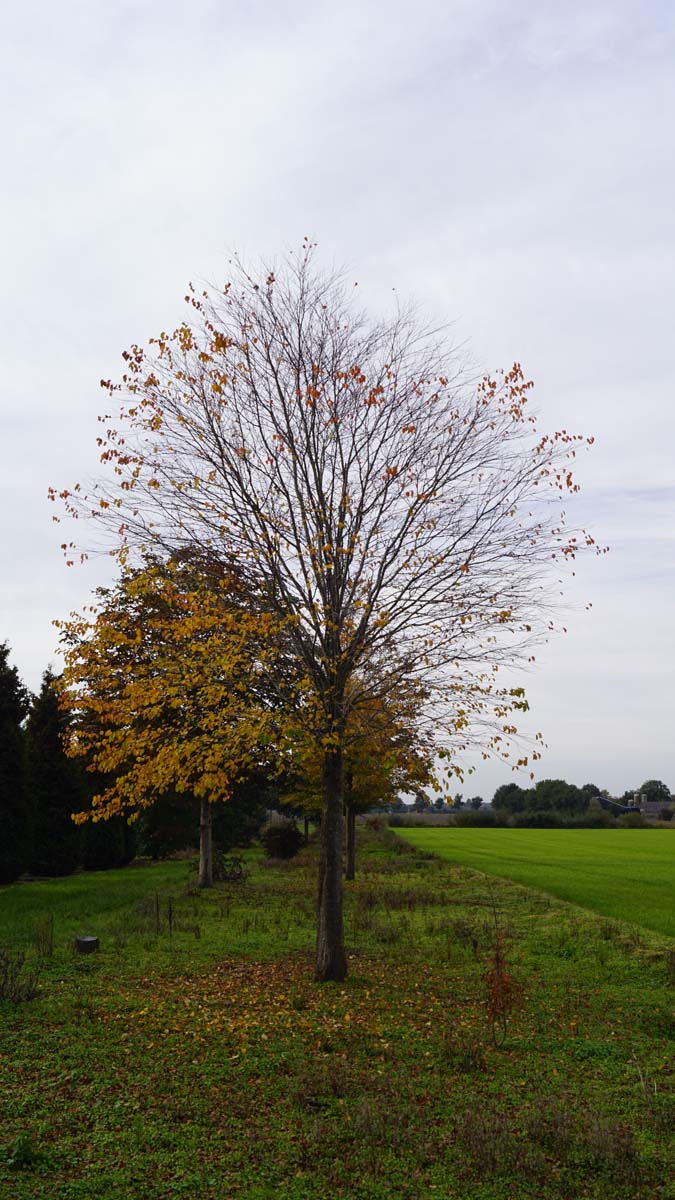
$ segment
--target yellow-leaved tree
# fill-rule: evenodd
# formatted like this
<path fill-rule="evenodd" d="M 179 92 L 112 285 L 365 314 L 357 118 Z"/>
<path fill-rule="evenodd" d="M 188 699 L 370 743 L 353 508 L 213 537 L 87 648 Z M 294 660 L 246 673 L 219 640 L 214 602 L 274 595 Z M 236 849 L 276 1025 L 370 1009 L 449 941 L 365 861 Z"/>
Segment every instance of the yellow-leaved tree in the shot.
<path fill-rule="evenodd" d="M 345 879 L 354 880 L 356 865 L 356 817 L 376 807 L 386 808 L 396 802 L 401 794 L 421 790 L 435 783 L 434 762 L 438 748 L 424 718 L 425 693 L 409 681 L 402 681 L 393 693 L 373 694 L 356 679 L 352 684 L 358 688 L 358 700 L 351 705 L 345 728 L 344 755 Z M 322 811 L 321 761 L 310 741 L 303 754 L 294 744 L 289 755 L 288 783 L 282 794 L 282 802 L 292 809 L 311 815 Z"/>
<path fill-rule="evenodd" d="M 65 651 L 65 668 L 59 683 L 62 706 L 70 712 L 68 752 L 81 757 L 103 782 L 100 793 L 94 796 L 91 811 L 79 813 L 75 820 L 102 820 L 121 812 L 132 818 L 167 792 L 200 798 L 200 887 L 212 884 L 212 803 L 228 798 L 236 782 L 269 755 L 277 720 L 268 685 L 272 659 L 279 654 L 278 619 L 264 609 L 233 562 L 190 555 L 168 561 L 147 557 L 142 567 L 125 569 L 115 587 L 98 590 L 97 603 L 89 612 L 59 624 Z"/>

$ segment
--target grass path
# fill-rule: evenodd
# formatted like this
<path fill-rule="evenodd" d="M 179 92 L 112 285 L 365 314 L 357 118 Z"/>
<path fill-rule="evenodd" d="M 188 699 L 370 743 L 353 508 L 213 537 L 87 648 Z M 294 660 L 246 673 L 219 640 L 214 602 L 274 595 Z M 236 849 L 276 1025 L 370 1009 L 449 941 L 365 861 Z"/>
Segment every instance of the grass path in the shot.
<path fill-rule="evenodd" d="M 634 923 L 670 937 L 675 937 L 675 830 L 564 830 L 436 828 L 399 829 L 395 831 L 415 847 L 488 874 L 510 879 L 610 917 Z"/>

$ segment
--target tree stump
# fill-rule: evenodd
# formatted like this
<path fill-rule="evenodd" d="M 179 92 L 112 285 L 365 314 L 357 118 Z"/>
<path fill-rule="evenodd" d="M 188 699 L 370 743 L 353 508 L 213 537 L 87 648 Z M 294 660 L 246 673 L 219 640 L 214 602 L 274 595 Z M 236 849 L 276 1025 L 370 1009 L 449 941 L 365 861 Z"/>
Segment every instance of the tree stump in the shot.
<path fill-rule="evenodd" d="M 97 951 L 99 948 L 99 938 L 94 936 L 76 936 L 74 942 L 74 948 L 78 953 L 87 954 Z"/>

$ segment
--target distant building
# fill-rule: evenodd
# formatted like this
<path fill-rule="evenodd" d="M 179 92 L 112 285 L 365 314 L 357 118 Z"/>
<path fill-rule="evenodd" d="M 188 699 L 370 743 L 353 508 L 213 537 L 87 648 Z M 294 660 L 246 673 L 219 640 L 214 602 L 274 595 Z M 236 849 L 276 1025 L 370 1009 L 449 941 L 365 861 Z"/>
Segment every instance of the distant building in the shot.
<path fill-rule="evenodd" d="M 657 819 L 664 809 L 672 808 L 675 804 L 675 797 L 671 795 L 668 803 L 662 799 L 652 800 L 647 799 L 639 792 L 635 792 L 631 800 L 629 800 L 629 810 L 638 811 L 645 817 L 649 819 Z"/>

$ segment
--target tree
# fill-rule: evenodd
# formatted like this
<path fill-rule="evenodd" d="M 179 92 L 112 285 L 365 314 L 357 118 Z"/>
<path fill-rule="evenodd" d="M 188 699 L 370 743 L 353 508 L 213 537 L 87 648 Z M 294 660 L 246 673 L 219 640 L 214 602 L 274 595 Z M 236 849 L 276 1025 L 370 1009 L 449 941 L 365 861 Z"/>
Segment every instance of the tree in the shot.
<path fill-rule="evenodd" d="M 29 805 L 25 783 L 23 722 L 29 709 L 30 694 L 21 682 L 16 668 L 9 665 L 9 647 L 7 643 L 0 643 L 0 817 L 2 832 L 0 843 L 0 883 L 9 883 L 16 879 L 29 866 L 31 829 Z"/>
<path fill-rule="evenodd" d="M 259 745 L 269 738 L 270 710 L 255 679 L 273 645 L 271 617 L 254 609 L 243 580 L 231 565 L 212 557 L 197 564 L 191 556 L 165 562 L 147 557 L 140 569 L 125 569 L 116 587 L 99 589 L 95 612 L 60 623 L 65 650 L 65 667 L 61 681 L 62 706 L 71 713 L 69 752 L 83 758 L 100 783 L 89 810 L 81 811 L 75 819 L 99 821 L 139 812 L 166 796 L 182 796 L 188 806 L 194 796 L 200 800 L 200 887 L 212 885 L 212 805 L 229 797 L 246 774 L 260 768 Z"/>
<path fill-rule="evenodd" d="M 671 801 L 671 797 L 670 790 L 666 784 L 659 780 L 651 779 L 642 784 L 638 790 L 639 795 L 646 801 L 656 802 L 660 802 L 667 806 Z"/>
<path fill-rule="evenodd" d="M 102 381 L 111 398 L 121 396 L 119 420 L 104 417 L 100 456 L 110 474 L 87 496 L 80 490 L 60 492 L 67 514 L 89 514 L 111 530 L 123 561 L 149 544 L 171 555 L 186 549 L 235 553 L 256 577 L 267 606 L 288 621 L 288 636 L 304 674 L 295 701 L 322 759 L 323 802 L 319 879 L 316 978 L 340 980 L 346 975 L 342 913 L 343 754 L 347 719 L 365 697 L 350 685 L 368 660 L 381 664 L 368 678 L 369 695 L 376 701 L 396 692 L 403 679 L 416 679 L 428 689 L 427 711 L 446 744 L 450 764 L 473 739 L 509 759 L 514 713 L 527 707 L 523 689 L 499 684 L 498 667 L 532 657 L 533 639 L 552 629 L 551 570 L 593 539 L 567 532 L 557 503 L 575 490 L 570 461 L 583 439 L 565 432 L 541 436 L 527 406 L 529 388 L 519 366 L 473 385 L 438 334 L 423 327 L 411 312 L 398 310 L 390 320 L 374 322 L 355 309 L 352 292 L 338 276 L 323 277 L 315 266 L 314 247 L 306 240 L 299 256 L 289 258 L 279 276 L 272 268 L 253 275 L 235 260 L 233 285 L 187 295 L 191 321 L 127 352 L 122 382 Z"/>
<path fill-rule="evenodd" d="M 268 810 L 274 807 L 277 801 L 278 789 L 277 766 L 268 762 L 263 762 L 234 781 L 229 799 L 215 808 L 213 819 L 213 829 L 214 843 L 219 850 L 226 852 L 234 848 L 247 846 L 259 833 L 265 822 Z"/>
<path fill-rule="evenodd" d="M 133 830 L 122 813 L 108 815 L 105 819 L 93 819 L 94 815 L 98 815 L 97 807 L 94 803 L 104 792 L 110 780 L 106 777 L 95 772 L 83 772 L 83 788 L 86 799 L 85 807 L 82 814 L 77 814 L 86 818 L 82 824 L 83 846 L 83 865 L 86 870 L 93 871 L 110 870 L 126 866 L 134 858 L 135 848 Z"/>
<path fill-rule="evenodd" d="M 550 810 L 569 813 L 581 813 L 587 809 L 589 802 L 589 796 L 574 785 L 570 784 L 563 780 L 553 780 L 548 779 L 540 781 L 526 793 L 526 807 L 531 810 Z"/>
<path fill-rule="evenodd" d="M 518 785 L 514 783 L 508 783 L 497 788 L 492 799 L 492 807 L 498 810 L 501 809 L 512 813 L 524 811 L 526 804 L 526 798 L 527 792 Z"/>
<path fill-rule="evenodd" d="M 30 868 L 36 874 L 56 876 L 70 874 L 80 865 L 82 846 L 81 832 L 73 822 L 71 815 L 82 807 L 83 797 L 81 774 L 65 753 L 64 742 L 67 735 L 67 718 L 60 708 L 53 672 L 46 670 L 39 695 L 33 701 L 26 726 L 27 782 L 32 812 L 33 830 Z"/>
<path fill-rule="evenodd" d="M 249 844 L 252 838 L 257 835 L 265 820 L 266 812 L 275 802 L 277 785 L 276 774 L 263 767 L 248 772 L 245 776 L 233 782 L 228 802 L 212 804 L 212 832 L 214 848 L 223 852 Z M 141 812 L 138 823 L 139 852 L 160 859 L 198 843 L 200 801 L 195 797 L 170 791 L 163 794 Z"/>
<path fill-rule="evenodd" d="M 371 697 L 362 675 L 351 683 L 365 694 L 359 705 L 350 706 L 345 725 L 344 746 L 345 879 L 355 879 L 356 855 L 356 816 L 379 806 L 390 807 L 395 803 L 399 794 L 414 791 L 433 782 L 434 742 L 421 720 L 424 695 L 419 689 L 404 683 L 396 696 L 392 695 L 376 700 Z M 311 741 L 305 739 L 304 746 L 297 742 L 291 747 L 289 781 L 281 801 L 303 814 L 314 814 L 321 803 L 321 762 Z"/>
<path fill-rule="evenodd" d="M 390 696 L 378 701 L 372 698 L 352 710 L 346 724 L 344 754 L 344 796 L 346 827 L 346 854 L 345 879 L 355 879 L 356 857 L 356 815 L 379 805 L 391 806 L 400 793 L 418 793 L 433 782 L 433 740 L 419 723 L 420 707 L 423 697 L 413 689 L 402 688 L 396 697 Z"/>
<path fill-rule="evenodd" d="M 139 814 L 137 828 L 140 854 L 149 856 L 155 860 L 160 860 L 175 852 L 198 845 L 199 815 L 199 802 L 196 797 L 192 797 L 167 790 Z"/>
<path fill-rule="evenodd" d="M 498 788 L 493 798 L 493 808 L 502 809 L 512 813 L 550 811 L 565 813 L 582 813 L 589 807 L 592 785 L 586 785 L 581 789 L 563 780 L 554 780 L 546 779 L 538 782 L 533 788 L 523 789 L 514 783 L 505 784 Z"/>

